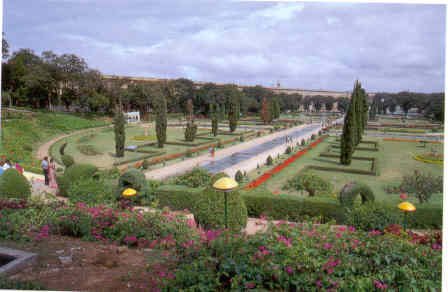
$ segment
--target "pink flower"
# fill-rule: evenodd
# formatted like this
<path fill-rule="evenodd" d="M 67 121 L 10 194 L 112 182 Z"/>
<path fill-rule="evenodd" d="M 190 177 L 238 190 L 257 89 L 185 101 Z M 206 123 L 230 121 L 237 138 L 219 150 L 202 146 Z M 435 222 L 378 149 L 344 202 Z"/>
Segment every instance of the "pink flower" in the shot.
<path fill-rule="evenodd" d="M 441 250 L 442 249 L 442 245 L 441 245 L 437 243 L 433 243 L 431 246 L 432 249 L 435 250 Z"/>
<path fill-rule="evenodd" d="M 123 241 L 125 241 L 123 242 L 129 245 L 133 245 L 136 244 L 138 240 L 136 236 L 126 236 Z"/>
<path fill-rule="evenodd" d="M 324 244 L 323 248 L 327 250 L 331 249 L 333 245 L 332 244 L 327 242 L 327 243 Z"/>
<path fill-rule="evenodd" d="M 292 275 L 294 271 L 292 267 L 288 266 L 285 268 L 286 273 L 290 275 Z"/>
<path fill-rule="evenodd" d="M 378 230 L 373 230 L 369 232 L 369 236 L 377 236 L 382 234 L 382 232 Z"/>
<path fill-rule="evenodd" d="M 315 283 L 317 287 L 322 288 L 323 286 L 321 280 L 317 280 Z"/>
<path fill-rule="evenodd" d="M 374 284 L 376 288 L 382 290 L 386 290 L 388 286 L 387 284 L 383 283 L 383 282 L 378 280 L 374 280 Z"/>
<path fill-rule="evenodd" d="M 339 228 L 338 226 L 338 231 L 342 232 L 346 231 L 346 227 L 344 226 L 340 226 Z"/>
<path fill-rule="evenodd" d="M 284 243 L 288 248 L 292 246 L 292 239 L 290 238 L 286 238 L 286 237 L 282 235 L 282 236 L 277 237 L 277 241 L 280 242 Z"/>
<path fill-rule="evenodd" d="M 356 230 L 354 226 L 350 226 L 349 229 L 350 232 L 355 232 Z"/>
<path fill-rule="evenodd" d="M 400 199 L 405 200 L 408 198 L 407 194 L 405 193 L 401 193 L 400 195 Z"/>
<path fill-rule="evenodd" d="M 256 284 L 252 282 L 247 282 L 249 283 L 245 283 L 246 290 L 247 289 L 254 289 L 256 286 Z"/>
<path fill-rule="evenodd" d="M 189 240 L 189 241 L 182 243 L 182 246 L 187 249 L 188 248 L 192 247 L 194 245 L 194 241 L 193 240 Z"/>

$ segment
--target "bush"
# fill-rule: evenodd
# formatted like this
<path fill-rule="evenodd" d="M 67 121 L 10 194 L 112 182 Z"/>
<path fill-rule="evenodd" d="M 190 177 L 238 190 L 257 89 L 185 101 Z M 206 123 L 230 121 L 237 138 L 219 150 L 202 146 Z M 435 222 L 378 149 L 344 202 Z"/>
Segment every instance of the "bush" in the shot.
<path fill-rule="evenodd" d="M 63 156 L 65 151 L 66 145 L 67 147 L 67 142 L 65 142 L 60 146 L 59 151 L 60 155 Z"/>
<path fill-rule="evenodd" d="M 220 138 L 217 142 L 217 148 L 223 148 L 223 143 L 221 139 Z"/>
<path fill-rule="evenodd" d="M 353 226 L 359 229 L 367 231 L 376 230 L 383 230 L 391 224 L 396 224 L 402 222 L 402 218 L 400 213 L 394 208 L 390 207 L 380 204 L 376 204 L 372 202 L 367 203 L 362 205 L 355 208 L 349 210 L 346 215 L 346 224 Z"/>
<path fill-rule="evenodd" d="M 142 168 L 146 170 L 147 169 L 148 169 L 150 164 L 149 163 L 147 159 L 144 159 L 142 163 Z"/>
<path fill-rule="evenodd" d="M 242 134 L 239 139 L 241 141 L 239 142 L 244 142 L 245 140 L 244 136 Z"/>
<path fill-rule="evenodd" d="M 326 194 L 331 193 L 333 187 L 331 184 L 312 172 L 306 171 L 308 172 L 300 173 L 287 181 L 283 189 L 291 189 L 295 190 L 300 191 L 304 190 L 308 192 L 309 196 L 314 196 L 317 194 Z"/>
<path fill-rule="evenodd" d="M 301 146 L 305 146 L 306 144 L 306 143 L 305 139 L 302 139 L 301 142 Z"/>
<path fill-rule="evenodd" d="M 418 198 L 420 203 L 427 202 L 431 197 L 433 193 L 443 192 L 443 176 L 434 176 L 430 173 L 423 173 L 417 170 L 414 170 L 414 173 L 410 175 L 405 175 L 399 188 L 408 193 L 413 194 Z"/>
<path fill-rule="evenodd" d="M 316 139 L 316 135 L 314 134 L 311 135 L 311 140 L 315 140 Z"/>
<path fill-rule="evenodd" d="M 338 197 L 341 205 L 348 208 L 352 208 L 356 199 L 360 194 L 362 204 L 368 202 L 372 202 L 376 199 L 370 187 L 364 184 L 352 182 L 345 185 L 341 190 Z"/>
<path fill-rule="evenodd" d="M 27 179 L 14 168 L 10 168 L 5 171 L 0 177 L 0 198 L 11 198 L 26 199 L 31 196 L 31 186 Z"/>
<path fill-rule="evenodd" d="M 73 157 L 67 154 L 65 154 L 61 156 L 61 160 L 65 167 L 67 168 L 71 166 L 75 163 Z"/>
<path fill-rule="evenodd" d="M 272 159 L 271 155 L 269 155 L 266 160 L 266 165 L 270 166 L 273 165 L 273 157 Z"/>
<path fill-rule="evenodd" d="M 211 176 L 209 172 L 202 168 L 198 167 L 191 170 L 191 171 L 180 176 L 175 179 L 174 182 L 177 185 L 183 185 L 195 188 L 195 187 L 199 187 L 208 185 L 210 182 Z"/>
<path fill-rule="evenodd" d="M 194 141 L 195 137 L 196 137 L 197 129 L 197 125 L 196 125 L 192 122 L 188 122 L 185 131 L 184 136 L 186 141 Z"/>
<path fill-rule="evenodd" d="M 114 201 L 113 192 L 112 186 L 106 184 L 103 180 L 99 180 L 92 178 L 85 178 L 87 179 L 78 180 L 70 185 L 67 191 L 67 196 L 72 203 L 83 202 L 89 205 L 93 205 L 102 204 Z"/>
<path fill-rule="evenodd" d="M 146 185 L 146 181 L 145 177 L 143 173 L 136 169 L 129 169 L 121 175 L 118 181 L 118 185 L 120 194 L 124 189 L 129 188 L 135 189 L 137 191 L 141 191 Z"/>
<path fill-rule="evenodd" d="M 83 179 L 94 177 L 97 172 L 97 168 L 95 166 L 88 164 L 74 164 L 67 168 L 62 176 L 58 177 L 57 178 L 59 189 L 59 194 L 62 196 L 66 196 L 70 185 L 78 180 Z"/>
<path fill-rule="evenodd" d="M 221 178 L 225 177 L 229 177 L 226 173 L 222 172 L 220 172 L 215 174 L 211 177 L 210 182 L 210 184 L 208 185 L 212 186 L 215 182 Z"/>
<path fill-rule="evenodd" d="M 224 193 L 216 191 L 212 188 L 208 187 L 200 194 L 193 208 L 193 211 L 195 218 L 200 225 L 206 229 L 216 229 L 225 227 L 224 212 Z M 243 200 L 238 191 L 227 192 L 228 220 L 228 227 L 232 230 L 239 231 L 246 226 L 247 220 L 247 210 Z"/>
<path fill-rule="evenodd" d="M 285 151 L 285 154 L 291 154 L 292 153 L 292 149 L 291 146 L 288 146 Z"/>
<path fill-rule="evenodd" d="M 194 205 L 203 189 L 197 188 L 192 188 L 182 185 L 162 185 L 155 190 L 155 197 L 158 202 L 160 207 L 168 207 L 173 210 L 185 210 L 183 209 L 193 210 Z"/>
<path fill-rule="evenodd" d="M 80 150 L 78 151 L 84 155 L 89 156 L 94 156 L 102 154 L 102 152 L 98 151 L 93 145 L 87 144 L 89 145 L 82 144 L 81 145 L 77 145 L 77 149 Z"/>
<path fill-rule="evenodd" d="M 242 172 L 239 169 L 235 174 L 235 180 L 239 183 L 243 182 L 244 177 Z"/>

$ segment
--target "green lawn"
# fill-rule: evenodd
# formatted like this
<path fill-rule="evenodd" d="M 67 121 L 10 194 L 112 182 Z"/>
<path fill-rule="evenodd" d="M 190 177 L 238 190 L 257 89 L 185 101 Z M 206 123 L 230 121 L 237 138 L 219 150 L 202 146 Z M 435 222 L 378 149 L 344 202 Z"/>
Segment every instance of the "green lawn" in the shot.
<path fill-rule="evenodd" d="M 443 167 L 440 165 L 428 164 L 417 161 L 412 158 L 412 154 L 419 153 L 429 152 L 432 148 L 436 151 L 443 151 L 443 144 L 432 144 L 428 145 L 424 148 L 420 147 L 419 143 L 401 142 L 390 142 L 380 139 L 372 137 L 365 137 L 366 140 L 380 141 L 379 152 L 365 151 L 355 151 L 354 156 L 369 156 L 378 158 L 380 176 L 364 175 L 331 171 L 322 171 L 312 170 L 317 174 L 333 184 L 334 190 L 330 197 L 335 200 L 335 194 L 347 183 L 352 181 L 365 183 L 372 188 L 378 201 L 385 201 L 393 203 L 399 203 L 399 196 L 396 194 L 389 194 L 385 192 L 384 187 L 391 184 L 395 185 L 399 184 L 403 175 L 412 173 L 414 169 L 431 173 L 435 175 L 443 175 Z M 331 137 L 284 169 L 280 173 L 276 174 L 264 184 L 270 191 L 284 193 L 302 195 L 297 192 L 282 190 L 287 180 L 302 170 L 305 166 L 310 165 L 337 167 L 345 168 L 339 164 L 338 159 L 334 158 L 319 157 L 320 153 L 326 151 L 330 143 L 336 143 L 335 138 Z M 367 161 L 358 161 L 354 160 L 349 168 L 367 169 L 371 163 Z M 432 204 L 441 206 L 442 198 L 442 194 L 435 194 L 428 204 Z M 254 171 L 249 174 L 250 179 L 257 177 L 268 169 L 265 165 L 259 169 Z M 288 157 L 283 154 L 282 159 Z M 417 203 L 415 199 L 411 199 L 413 202 Z M 331 151 L 336 151 L 334 147 Z"/>
<path fill-rule="evenodd" d="M 64 153 L 72 155 L 77 163 L 89 163 L 101 168 L 111 168 L 113 164 L 132 159 L 142 158 L 149 154 L 145 153 L 126 151 L 123 158 L 115 158 L 115 145 L 113 128 L 106 128 L 108 129 L 93 130 L 89 133 L 85 133 L 71 136 L 56 143 L 51 147 L 51 154 L 56 160 L 60 160 L 59 148 L 64 142 L 68 143 Z M 180 142 L 192 145 L 178 145 L 166 144 L 162 149 L 157 147 L 157 145 L 145 146 L 143 149 L 147 151 L 159 151 L 163 154 L 169 154 L 183 152 L 190 148 L 198 147 L 194 143 L 199 143 L 206 142 L 210 143 L 214 140 L 204 139 L 201 138 L 212 138 L 216 139 L 227 140 L 245 132 L 236 130 L 236 135 L 231 135 L 220 134 L 214 138 L 212 135 L 203 135 L 191 143 L 184 140 L 184 128 L 170 127 L 167 130 L 167 142 Z M 137 136 L 143 136 L 145 133 L 145 129 L 139 125 L 126 125 L 126 146 L 147 144 L 156 141 L 155 131 L 153 127 L 148 128 L 148 133 L 154 140 L 150 140 L 140 141 L 133 138 Z M 98 155 L 85 155 L 80 150 L 80 145 L 91 145 Z M 210 131 L 204 129 L 199 129 L 198 134 Z"/>
<path fill-rule="evenodd" d="M 0 155 L 4 155 L 13 162 L 18 162 L 24 166 L 25 170 L 31 171 L 40 172 L 39 161 L 34 157 L 34 153 L 42 143 L 56 136 L 76 130 L 102 126 L 108 124 L 107 119 L 103 118 L 85 117 L 75 115 L 59 113 L 38 112 L 34 112 L 30 114 L 18 113 L 10 113 L 5 116 L 3 122 L 3 140 L 0 146 Z"/>

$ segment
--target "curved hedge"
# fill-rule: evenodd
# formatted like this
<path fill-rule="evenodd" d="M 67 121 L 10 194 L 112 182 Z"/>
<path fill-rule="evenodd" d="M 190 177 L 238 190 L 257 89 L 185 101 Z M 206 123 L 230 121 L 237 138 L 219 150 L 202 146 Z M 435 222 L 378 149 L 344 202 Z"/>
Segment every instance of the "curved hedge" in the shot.
<path fill-rule="evenodd" d="M 69 167 L 72 166 L 75 162 L 74 163 L 74 158 L 71 156 L 67 154 L 65 154 L 61 156 L 61 160 L 65 167 Z"/>
<path fill-rule="evenodd" d="M 145 177 L 143 173 L 136 169 L 129 169 L 121 175 L 118 181 L 118 185 L 120 189 L 128 188 L 132 188 L 138 191 L 142 190 L 145 186 L 146 185 L 146 181 Z"/>
<path fill-rule="evenodd" d="M 26 199 L 31 196 L 31 186 L 27 179 L 14 168 L 8 168 L 0 177 L 0 198 L 13 198 Z"/>
<path fill-rule="evenodd" d="M 355 201 L 358 195 L 362 196 L 361 197 L 362 203 L 363 204 L 367 202 L 372 202 L 376 199 L 370 187 L 364 184 L 352 182 L 345 185 L 341 190 L 338 197 L 340 204 L 345 207 L 349 207 L 349 208 L 353 207 Z"/>

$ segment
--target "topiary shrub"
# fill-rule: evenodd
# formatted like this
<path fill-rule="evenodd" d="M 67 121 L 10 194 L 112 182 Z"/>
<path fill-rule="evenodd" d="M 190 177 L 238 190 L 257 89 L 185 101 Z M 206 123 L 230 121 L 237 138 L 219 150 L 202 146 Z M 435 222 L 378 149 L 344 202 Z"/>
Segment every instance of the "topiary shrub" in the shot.
<path fill-rule="evenodd" d="M 292 152 L 292 147 L 290 146 L 288 146 L 285 151 L 285 154 L 291 154 Z"/>
<path fill-rule="evenodd" d="M 235 180 L 239 183 L 241 183 L 243 181 L 244 177 L 243 173 L 239 170 L 235 173 Z"/>
<path fill-rule="evenodd" d="M 74 164 L 67 168 L 62 176 L 58 177 L 57 178 L 59 189 L 59 194 L 62 196 L 66 196 L 70 185 L 78 180 L 96 177 L 97 169 L 94 165 L 86 164 Z"/>
<path fill-rule="evenodd" d="M 314 134 L 311 135 L 311 140 L 315 140 L 316 139 L 316 135 Z"/>
<path fill-rule="evenodd" d="M 67 191 L 67 196 L 72 203 L 81 202 L 91 205 L 104 204 L 108 202 L 112 202 L 114 198 L 112 194 L 113 193 L 112 186 L 106 184 L 103 180 L 99 180 L 92 178 L 88 178 L 84 179 L 78 180 L 71 184 L 70 185 Z"/>
<path fill-rule="evenodd" d="M 364 184 L 352 182 L 345 185 L 341 190 L 338 197 L 340 204 L 345 207 L 350 208 L 354 207 L 354 203 L 357 198 L 358 194 L 361 196 L 362 205 L 367 202 L 372 202 L 376 199 L 370 187 Z"/>
<path fill-rule="evenodd" d="M 383 230 L 391 224 L 396 224 L 402 222 L 402 214 L 396 210 L 393 206 L 388 206 L 371 202 L 367 202 L 367 203 L 348 210 L 346 217 L 345 224 L 356 227 L 358 229 L 367 231 L 376 230 Z"/>
<path fill-rule="evenodd" d="M 194 205 L 193 210 L 192 210 L 196 220 L 204 229 L 217 229 L 225 227 L 224 210 L 224 193 L 216 191 L 212 188 L 208 187 L 198 196 L 197 201 Z M 235 231 L 239 231 L 247 225 L 247 210 L 243 200 L 238 191 L 235 191 L 227 193 L 228 219 L 228 228 Z"/>
<path fill-rule="evenodd" d="M 305 146 L 306 144 L 306 143 L 305 139 L 302 139 L 301 142 L 301 146 Z"/>
<path fill-rule="evenodd" d="M 14 168 L 10 168 L 5 171 L 0 177 L 0 198 L 13 198 L 26 199 L 31 196 L 31 186 L 27 179 Z"/>
<path fill-rule="evenodd" d="M 142 168 L 146 170 L 147 169 L 148 169 L 150 165 L 148 160 L 146 159 L 144 160 L 143 160 L 142 164 Z"/>
<path fill-rule="evenodd" d="M 266 160 L 266 165 L 269 165 L 267 166 L 273 165 L 273 157 L 272 159 L 271 155 L 269 155 Z"/>
<path fill-rule="evenodd" d="M 120 195 L 122 191 L 127 188 L 132 188 L 138 191 L 142 190 L 145 187 L 146 183 L 145 177 L 143 173 L 136 169 L 129 169 L 121 175 L 118 181 L 118 185 L 120 193 Z"/>
<path fill-rule="evenodd" d="M 74 164 L 74 160 L 72 156 L 68 155 L 62 155 L 61 158 L 61 160 L 65 167 L 67 168 L 73 165 Z"/>
<path fill-rule="evenodd" d="M 197 131 L 197 125 L 192 122 L 188 122 L 184 134 L 185 140 L 188 141 L 192 142 L 195 139 Z"/>
<path fill-rule="evenodd" d="M 189 172 L 177 177 L 173 182 L 177 185 L 183 185 L 195 188 L 195 187 L 199 187 L 208 185 L 210 182 L 211 176 L 209 172 L 202 168 L 198 167 L 196 168 L 195 168 Z"/>
<path fill-rule="evenodd" d="M 63 156 L 65 151 L 66 145 L 67 147 L 67 142 L 65 142 L 60 146 L 59 151 L 60 155 Z"/>
<path fill-rule="evenodd" d="M 286 189 L 292 189 L 300 191 L 304 190 L 308 192 L 309 196 L 313 197 L 317 194 L 326 194 L 331 193 L 333 187 L 331 184 L 312 172 L 300 173 L 294 177 L 288 180 L 286 184 L 283 188 Z"/>
<path fill-rule="evenodd" d="M 242 134 L 239 139 L 241 141 L 239 142 L 244 142 L 245 140 L 244 136 Z"/>

